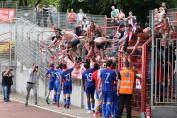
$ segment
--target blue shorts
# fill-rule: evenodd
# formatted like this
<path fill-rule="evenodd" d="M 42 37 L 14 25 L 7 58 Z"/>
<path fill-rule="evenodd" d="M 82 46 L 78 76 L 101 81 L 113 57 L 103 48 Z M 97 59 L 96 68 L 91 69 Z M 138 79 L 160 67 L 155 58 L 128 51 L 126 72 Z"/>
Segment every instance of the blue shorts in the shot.
<path fill-rule="evenodd" d="M 95 92 L 95 88 L 93 87 L 87 87 L 85 90 L 86 94 L 93 94 L 93 96 Z"/>
<path fill-rule="evenodd" d="M 111 91 L 102 91 L 102 101 L 105 102 L 113 102 L 113 92 Z"/>
<path fill-rule="evenodd" d="M 55 85 L 55 82 L 49 82 L 49 90 L 53 90 Z"/>
<path fill-rule="evenodd" d="M 72 92 L 72 84 L 64 84 L 63 87 L 63 94 L 71 94 Z"/>

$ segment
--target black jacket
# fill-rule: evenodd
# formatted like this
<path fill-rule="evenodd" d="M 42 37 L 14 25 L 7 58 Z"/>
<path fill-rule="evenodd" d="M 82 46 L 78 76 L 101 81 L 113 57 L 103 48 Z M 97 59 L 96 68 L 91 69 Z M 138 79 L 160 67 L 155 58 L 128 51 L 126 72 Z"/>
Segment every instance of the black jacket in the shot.
<path fill-rule="evenodd" d="M 13 85 L 13 81 L 12 80 L 13 76 L 3 76 L 3 75 L 5 72 L 6 71 L 2 72 L 2 85 Z"/>

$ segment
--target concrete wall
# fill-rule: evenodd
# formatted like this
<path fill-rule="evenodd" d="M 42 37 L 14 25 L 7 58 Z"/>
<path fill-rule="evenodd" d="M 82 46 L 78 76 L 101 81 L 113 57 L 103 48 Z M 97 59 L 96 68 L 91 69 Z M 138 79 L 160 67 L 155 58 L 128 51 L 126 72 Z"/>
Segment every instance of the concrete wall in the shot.
<path fill-rule="evenodd" d="M 86 98 L 85 94 L 82 89 L 81 84 L 81 80 L 73 80 L 73 91 L 71 97 L 71 104 L 78 107 L 82 107 L 82 108 L 86 107 L 87 101 L 86 103 Z M 22 94 L 26 95 L 26 82 L 28 74 L 28 67 L 27 69 L 24 65 L 23 68 L 23 70 L 21 65 L 18 61 L 16 71 L 16 92 Z M 45 78 L 40 78 L 38 81 L 38 86 L 37 88 L 38 96 L 45 99 L 46 94 L 47 94 L 45 90 L 48 89 L 45 86 Z M 61 94 L 61 101 L 63 101 L 63 94 Z M 53 92 L 50 97 L 52 101 L 53 97 Z M 31 91 L 31 95 L 33 95 L 33 91 Z M 47 84 L 48 86 L 48 83 Z"/>

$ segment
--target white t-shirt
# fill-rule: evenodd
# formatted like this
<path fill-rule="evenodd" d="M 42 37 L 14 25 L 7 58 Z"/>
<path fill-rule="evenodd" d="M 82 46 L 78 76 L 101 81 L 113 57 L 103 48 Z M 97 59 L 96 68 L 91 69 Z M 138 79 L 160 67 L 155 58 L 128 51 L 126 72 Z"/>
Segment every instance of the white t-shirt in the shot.
<path fill-rule="evenodd" d="M 78 13 L 77 18 L 77 22 L 79 22 L 83 21 L 83 19 L 86 15 L 83 13 Z"/>
<path fill-rule="evenodd" d="M 89 21 L 84 21 L 86 22 L 83 22 L 82 26 L 83 24 L 83 31 L 87 31 L 87 30 L 89 26 Z"/>

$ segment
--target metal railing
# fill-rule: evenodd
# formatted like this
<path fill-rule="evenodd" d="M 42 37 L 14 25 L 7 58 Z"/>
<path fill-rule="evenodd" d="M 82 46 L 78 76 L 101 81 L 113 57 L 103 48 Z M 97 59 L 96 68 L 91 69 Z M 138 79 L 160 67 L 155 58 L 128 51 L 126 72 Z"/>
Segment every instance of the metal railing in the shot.
<path fill-rule="evenodd" d="M 175 51 L 177 48 L 177 39 L 173 39 L 171 35 L 177 32 L 177 30 L 175 29 L 177 22 L 177 9 L 169 9 L 167 13 L 167 18 L 168 16 L 170 26 L 169 28 L 169 32 L 170 32 L 166 38 L 156 38 L 159 37 L 164 33 L 161 33 L 160 35 L 156 33 L 154 29 L 156 24 L 154 18 L 155 18 L 154 13 L 154 11 L 151 11 L 150 14 L 150 24 L 152 31 L 152 39 L 151 58 L 151 63 L 150 61 L 151 67 L 151 79 L 150 83 L 151 89 L 150 88 L 151 95 L 151 99 L 149 99 L 149 104 L 150 102 L 152 106 L 165 105 L 170 105 L 175 106 L 177 103 L 177 88 L 176 74 L 173 73 L 177 73 L 176 72 L 175 68 L 177 67 L 175 61 L 176 63 L 176 56 L 177 58 Z"/>
<path fill-rule="evenodd" d="M 68 14 L 67 13 L 59 12 L 51 14 L 51 13 L 40 12 L 40 14 L 39 14 L 35 12 L 34 8 L 21 8 L 17 10 L 17 17 L 22 17 L 28 20 L 29 20 L 35 24 L 39 25 L 37 26 L 46 27 L 52 27 L 54 25 L 59 27 L 63 29 L 70 29 L 70 25 L 69 24 L 67 21 L 68 21 L 67 16 Z M 90 20 L 94 20 L 98 25 L 103 27 L 104 25 L 104 15 L 98 15 L 86 14 L 87 18 Z M 76 25 L 77 25 L 77 23 L 73 24 Z"/>

